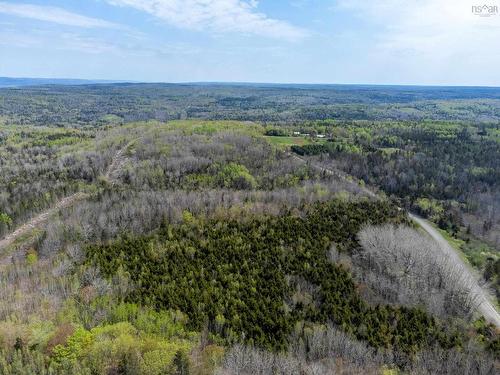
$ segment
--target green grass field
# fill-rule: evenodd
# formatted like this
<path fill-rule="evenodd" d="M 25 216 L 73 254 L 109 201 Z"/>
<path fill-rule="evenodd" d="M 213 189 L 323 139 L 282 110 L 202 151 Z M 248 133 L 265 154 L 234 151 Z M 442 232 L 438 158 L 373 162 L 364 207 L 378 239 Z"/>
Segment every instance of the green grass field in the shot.
<path fill-rule="evenodd" d="M 294 145 L 303 146 L 308 144 L 317 143 L 323 143 L 327 141 L 324 139 L 312 139 L 305 137 L 301 136 L 297 137 L 287 136 L 264 136 L 264 138 L 268 140 L 271 144 L 281 149 L 286 149 Z"/>
<path fill-rule="evenodd" d="M 310 140 L 305 138 L 306 137 L 274 136 L 265 136 L 266 139 L 272 144 L 283 148 L 292 146 L 293 145 L 297 145 L 302 146 L 306 144 L 310 144 L 311 142 Z"/>

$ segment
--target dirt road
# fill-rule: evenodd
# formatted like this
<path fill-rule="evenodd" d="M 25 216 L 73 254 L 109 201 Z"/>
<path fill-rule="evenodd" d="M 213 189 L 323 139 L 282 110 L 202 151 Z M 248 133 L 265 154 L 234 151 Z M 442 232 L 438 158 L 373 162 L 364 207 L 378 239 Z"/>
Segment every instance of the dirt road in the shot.
<path fill-rule="evenodd" d="M 71 206 L 79 200 L 86 199 L 89 195 L 86 193 L 78 192 L 63 198 L 55 203 L 55 205 L 32 218 L 24 224 L 20 226 L 14 231 L 10 233 L 0 240 L 0 251 L 15 242 L 20 237 L 24 235 L 33 229 L 42 225 L 53 215 L 61 209 Z M 109 180 L 113 180 L 112 175 L 123 163 L 125 150 L 136 140 L 134 140 L 121 148 L 116 152 L 111 163 L 106 170 L 104 175 Z"/>
<path fill-rule="evenodd" d="M 59 210 L 72 205 L 77 201 L 86 198 L 88 194 L 79 192 L 72 195 L 66 197 L 60 200 L 52 207 L 32 218 L 26 223 L 17 228 L 14 232 L 12 232 L 5 237 L 0 241 L 0 250 L 10 245 L 18 238 L 25 234 L 29 231 L 39 226 L 47 220 L 51 216 Z"/>

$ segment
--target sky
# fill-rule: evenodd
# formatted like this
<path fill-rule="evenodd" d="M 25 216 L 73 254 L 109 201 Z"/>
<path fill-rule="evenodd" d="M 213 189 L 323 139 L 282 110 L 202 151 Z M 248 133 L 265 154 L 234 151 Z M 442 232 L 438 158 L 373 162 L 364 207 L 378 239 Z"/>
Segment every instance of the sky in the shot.
<path fill-rule="evenodd" d="M 493 7 L 491 13 L 485 8 L 478 14 L 473 13 L 473 6 L 484 5 L 500 7 L 500 0 L 187 0 L 0 0 L 0 76 L 17 77 L 70 78 L 160 82 L 261 82 L 286 83 L 389 84 L 500 86 L 500 15 Z"/>

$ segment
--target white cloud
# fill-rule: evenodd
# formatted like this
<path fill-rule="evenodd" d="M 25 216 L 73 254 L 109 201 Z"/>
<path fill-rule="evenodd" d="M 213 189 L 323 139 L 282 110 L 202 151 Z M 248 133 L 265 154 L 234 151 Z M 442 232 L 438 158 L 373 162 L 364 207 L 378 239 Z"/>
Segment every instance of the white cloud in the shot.
<path fill-rule="evenodd" d="M 64 25 L 87 28 L 120 28 L 119 25 L 100 19 L 92 18 L 71 12 L 65 10 L 57 7 L 28 4 L 16 4 L 4 2 L 0 2 L 0 13 L 18 17 L 27 18 Z"/>
<path fill-rule="evenodd" d="M 307 36 L 308 32 L 285 21 L 270 18 L 266 15 L 257 11 L 258 2 L 254 0 L 247 1 L 239 0 L 106 0 L 109 4 L 120 6 L 128 6 L 153 15 L 169 24 L 179 28 L 201 31 L 206 30 L 217 33 L 235 32 L 289 40 L 299 40 Z"/>
<path fill-rule="evenodd" d="M 31 50 L 38 49 L 45 51 L 59 50 L 60 51 L 73 51 L 82 52 L 88 54 L 117 53 L 121 51 L 117 46 L 100 39 L 81 35 L 75 33 L 46 31 L 47 30 L 39 30 L 27 31 L 21 34 L 18 30 L 12 29 L 8 30 L 0 30 L 0 45 L 21 48 L 26 48 Z"/>
<path fill-rule="evenodd" d="M 389 50 L 410 51 L 424 55 L 450 56 L 464 51 L 483 50 L 488 43 L 498 41 L 500 34 L 500 15 L 494 15 L 490 17 L 480 17 L 472 13 L 472 5 L 477 5 L 478 1 L 470 0 L 382 0 L 376 1 L 342 0 L 338 2 L 338 8 L 352 10 L 367 22 L 374 22 L 380 30 L 377 34 L 379 41 L 377 45 Z M 500 5 L 498 0 L 490 0 L 485 3 Z M 495 52 L 489 48 L 489 53 Z"/>
<path fill-rule="evenodd" d="M 0 29 L 0 46 L 4 46 L 34 50 L 43 50 L 44 52 L 55 51 L 72 51 L 89 55 L 102 55 L 118 57 L 129 57 L 133 56 L 148 57 L 159 57 L 161 58 L 177 56 L 192 56 L 201 53 L 201 49 L 185 43 L 172 42 L 164 43 L 152 43 L 145 39 L 133 35 L 125 40 L 107 40 L 99 36 L 89 35 L 83 35 L 73 32 L 61 32 L 60 30 L 40 29 L 21 30 L 15 25 L 11 25 Z"/>
<path fill-rule="evenodd" d="M 443 84 L 454 82 L 464 82 L 468 84 L 498 84 L 500 77 L 497 68 L 500 64 L 500 50 L 497 45 L 500 38 L 500 14 L 484 17 L 473 15 L 472 6 L 480 4 L 497 5 L 500 10 L 500 0 L 383 0 L 373 1 L 351 0 L 338 0 L 333 10 L 347 11 L 359 17 L 364 25 L 369 25 L 373 31 L 369 38 L 371 44 L 365 51 L 367 58 L 385 66 L 388 71 L 400 71 L 403 76 L 410 76 L 419 83 L 429 82 Z"/>

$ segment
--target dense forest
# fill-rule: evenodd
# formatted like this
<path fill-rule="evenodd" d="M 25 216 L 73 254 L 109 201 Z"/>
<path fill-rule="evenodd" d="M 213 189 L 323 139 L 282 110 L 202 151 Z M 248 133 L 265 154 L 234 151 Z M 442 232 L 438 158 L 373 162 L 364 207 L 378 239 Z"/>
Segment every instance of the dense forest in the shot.
<path fill-rule="evenodd" d="M 495 267 L 500 246 L 500 185 L 500 164 L 499 124 L 476 124 L 441 122 L 357 122 L 345 123 L 321 121 L 303 127 L 306 131 L 330 134 L 329 141 L 300 145 L 292 145 L 291 150 L 296 153 L 326 167 L 338 168 L 361 179 L 370 186 L 376 186 L 398 201 L 400 205 L 431 220 L 455 238 L 456 243 L 475 267 L 479 268 L 500 297 L 500 290 Z"/>
<path fill-rule="evenodd" d="M 337 374 L 495 374 L 499 372 L 500 332 L 481 312 L 478 287 L 498 287 L 500 282 L 499 91 L 493 88 L 436 88 L 357 86 L 104 84 L 76 86 L 51 85 L 0 90 L 0 374 Z M 461 267 L 441 253 L 440 246 L 407 216 L 409 211 L 431 221 L 477 273 Z"/>
<path fill-rule="evenodd" d="M 17 88 L 0 88 L 0 119 L 9 124 L 20 124 L 81 127 L 98 126 L 134 121 L 155 120 L 161 121 L 190 118 L 220 120 L 233 120 L 290 123 L 300 123 L 304 121 L 333 119 L 344 120 L 456 120 L 476 122 L 498 121 L 500 117 L 500 92 L 499 88 L 469 87 L 368 86 L 358 85 L 293 85 L 183 84 L 147 84 L 118 83 L 70 86 L 51 85 Z"/>

